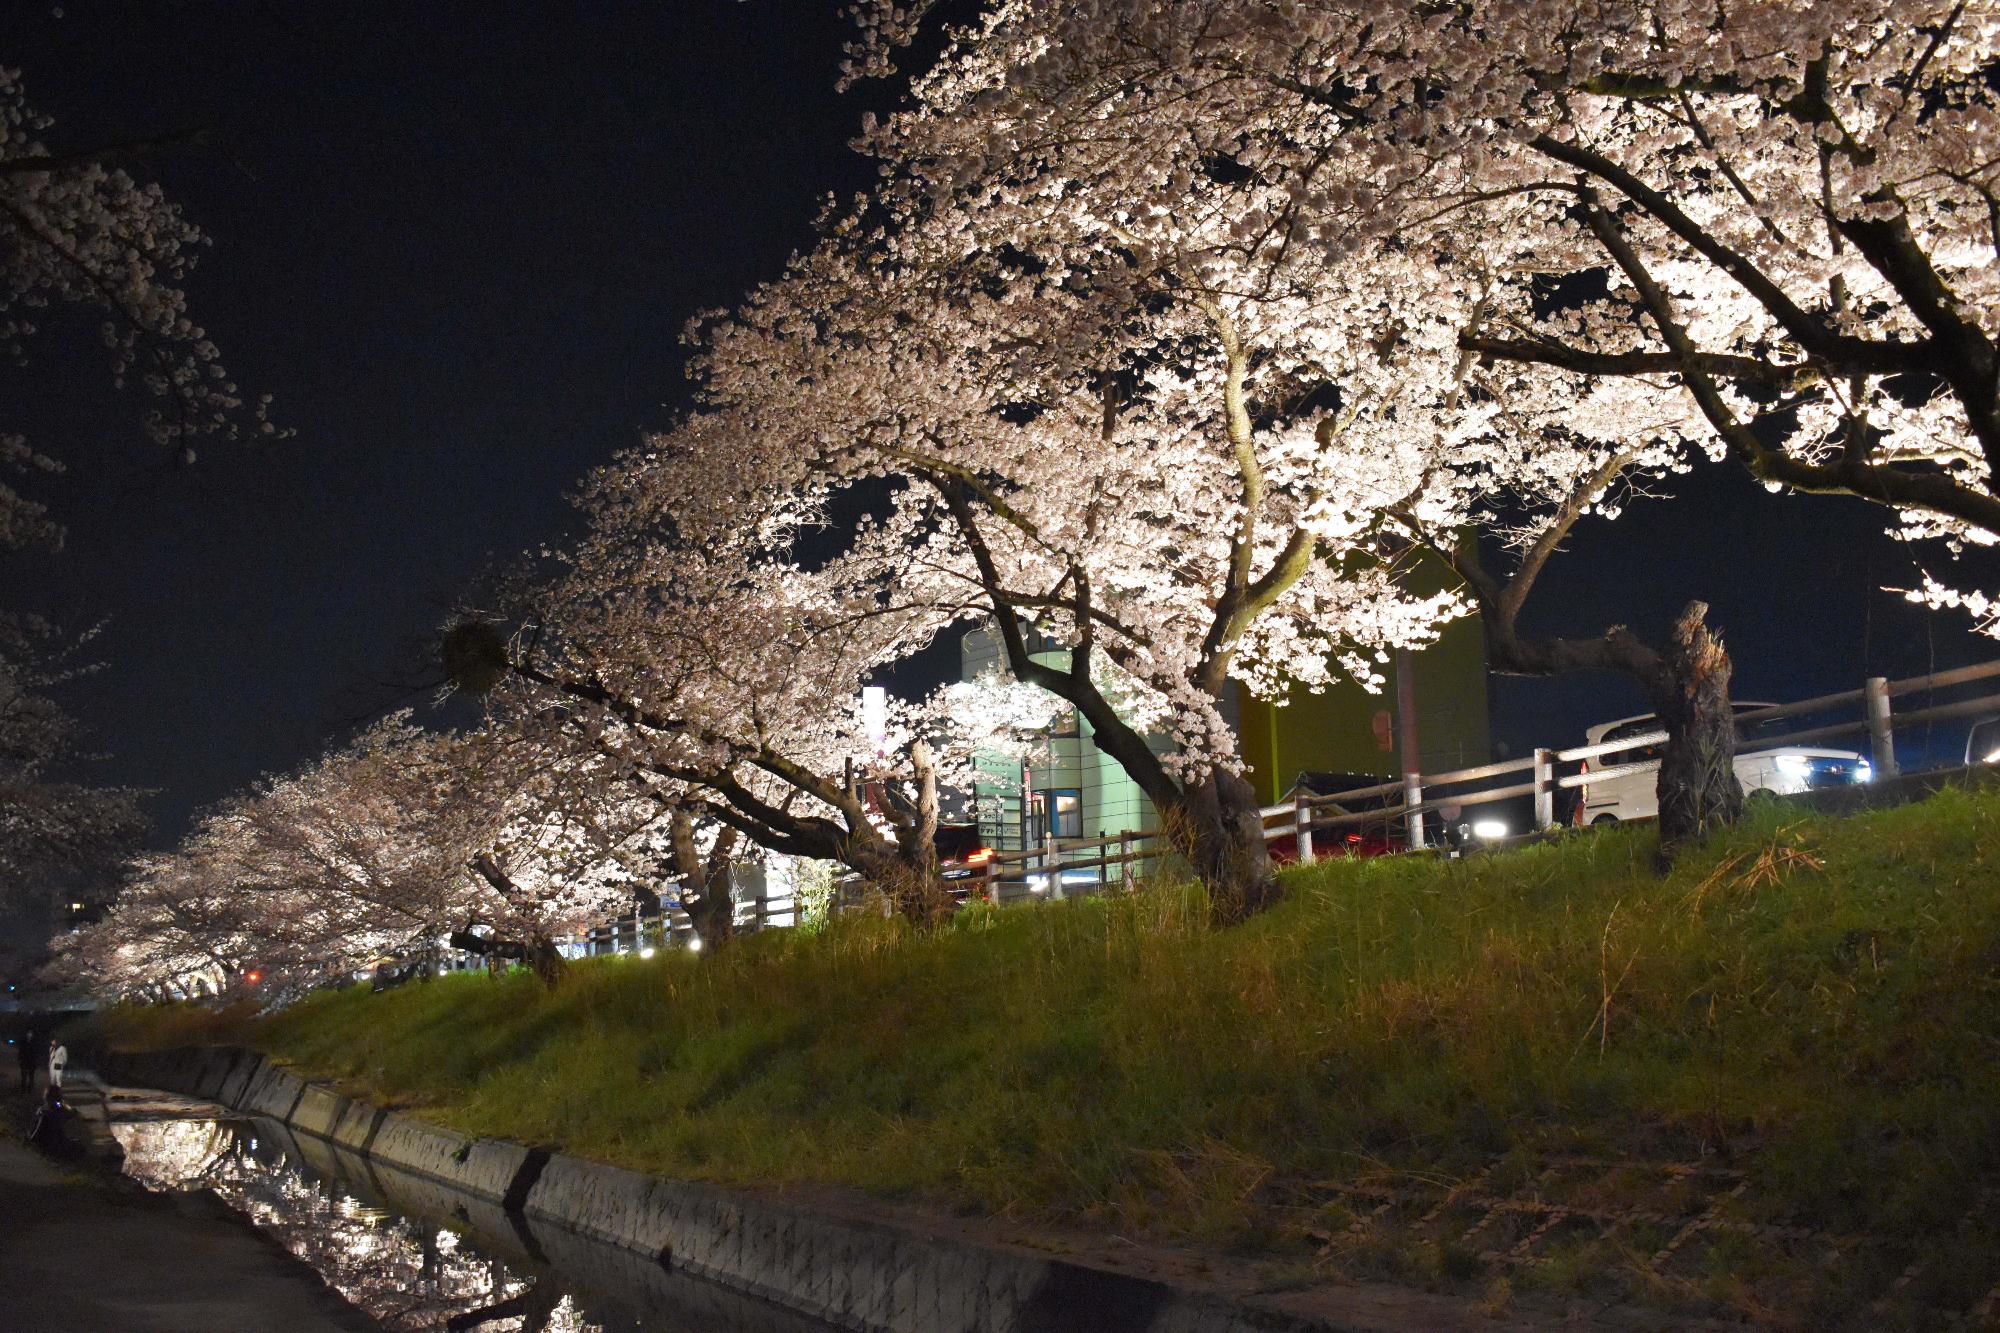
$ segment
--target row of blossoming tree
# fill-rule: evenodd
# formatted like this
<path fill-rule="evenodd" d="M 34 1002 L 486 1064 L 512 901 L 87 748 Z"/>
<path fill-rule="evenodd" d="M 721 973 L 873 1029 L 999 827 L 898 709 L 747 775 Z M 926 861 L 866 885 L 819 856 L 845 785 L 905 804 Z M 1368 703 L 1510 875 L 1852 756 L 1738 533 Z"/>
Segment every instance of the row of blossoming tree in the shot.
<path fill-rule="evenodd" d="M 697 404 L 678 424 L 591 478 L 585 539 L 446 640 L 451 679 L 489 701 L 487 746 L 519 745 L 633 818 L 678 826 L 693 879 L 693 831 L 851 865 L 921 920 L 940 910 L 932 843 L 939 781 L 1024 704 L 985 708 L 983 740 L 948 724 L 963 698 L 900 705 L 884 735 L 863 734 L 854 687 L 973 619 L 994 625 L 1013 678 L 1071 706 L 1154 805 L 1228 922 L 1257 911 L 1275 892 L 1254 799 L 1221 711 L 1225 690 L 1378 682 L 1378 664 L 1476 608 L 1497 670 L 1534 675 L 1607 670 L 1631 677 L 1670 733 L 1660 777 L 1662 843 L 1681 845 L 1738 811 L 1726 656 L 1696 595 L 1665 642 L 1614 625 L 1589 638 L 1535 638 L 1521 629 L 1523 606 L 1571 534 L 1692 466 L 1741 466 L 1771 487 L 1879 502 L 1895 534 L 1951 553 L 2000 532 L 1996 244 L 2000 246 L 2000 5 L 1962 0 L 1611 0 L 1585 5 L 1496 0 L 1386 6 L 1361 0 L 995 0 L 970 25 L 942 25 L 926 0 L 866 0 L 846 77 L 883 78 L 924 50 L 902 108 L 857 141 L 881 166 L 877 188 L 827 209 L 819 245 L 738 307 L 692 327 Z M 1418 597 L 1402 575 L 1426 553 L 1457 570 L 1459 592 Z M 1989 609 L 1946 576 L 1927 585 L 1934 603 Z"/>
<path fill-rule="evenodd" d="M 205 330 L 191 318 L 183 285 L 207 239 L 158 186 L 137 180 L 125 169 L 171 142 L 77 143 L 30 103 L 19 72 L 0 67 L 0 338 L 14 378 L 10 409 L 50 391 L 38 373 L 70 343 L 96 341 L 115 383 L 141 390 L 149 404 L 143 425 L 148 440 L 190 462 L 202 440 L 237 443 L 280 437 L 263 398 L 248 396 L 231 380 Z M 0 910 L 10 910 L 114 875 L 147 829 L 142 792 L 79 781 L 91 751 L 87 729 L 59 700 L 65 686 L 96 669 L 90 655 L 96 629 L 60 625 L 15 603 L 17 583 L 7 583 L 9 598 L 0 607 Z M 67 469 L 62 444 L 31 440 L 0 420 L 0 563 L 24 551 L 61 549 L 67 532 L 38 491 L 41 483 Z"/>

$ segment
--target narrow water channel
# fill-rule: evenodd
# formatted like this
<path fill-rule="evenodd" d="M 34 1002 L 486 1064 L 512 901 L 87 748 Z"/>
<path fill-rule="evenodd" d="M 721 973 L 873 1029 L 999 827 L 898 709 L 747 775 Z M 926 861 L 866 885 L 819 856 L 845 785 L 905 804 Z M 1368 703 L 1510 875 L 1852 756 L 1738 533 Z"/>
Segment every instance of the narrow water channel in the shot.
<path fill-rule="evenodd" d="M 122 1094 L 107 1101 L 105 1123 L 124 1152 L 124 1173 L 160 1192 L 207 1191 L 316 1270 L 328 1285 L 392 1333 L 475 1330 L 481 1333 L 827 1333 L 829 1326 L 666 1268 L 642 1256 L 519 1215 L 261 1118 L 241 1117 L 163 1094 Z"/>

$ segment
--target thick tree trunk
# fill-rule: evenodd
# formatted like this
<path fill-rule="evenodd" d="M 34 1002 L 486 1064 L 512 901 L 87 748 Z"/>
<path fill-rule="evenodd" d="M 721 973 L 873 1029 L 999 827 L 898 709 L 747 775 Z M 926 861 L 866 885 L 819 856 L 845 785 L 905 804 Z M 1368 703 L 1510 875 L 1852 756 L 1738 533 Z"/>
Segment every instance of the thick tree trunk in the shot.
<path fill-rule="evenodd" d="M 545 937 L 537 937 L 527 944 L 528 963 L 534 974 L 546 987 L 552 987 L 561 981 L 566 973 L 568 964 L 559 951 L 554 941 Z"/>
<path fill-rule="evenodd" d="M 1729 695 L 1731 661 L 1721 640 L 1705 625 L 1706 603 L 1691 601 L 1674 628 L 1673 639 L 1662 659 L 1662 677 L 1655 691 L 1655 708 L 1668 735 L 1657 779 L 1660 845 L 1663 861 L 1683 847 L 1736 820 L 1745 799 L 1734 769 L 1736 735 Z"/>
<path fill-rule="evenodd" d="M 1275 903 L 1280 891 L 1270 861 L 1255 791 L 1248 781 L 1235 774 L 1214 769 L 1203 781 L 1189 785 L 1180 801 L 1162 812 L 1169 838 L 1181 849 L 1210 891 L 1212 919 L 1219 925 L 1238 924 Z"/>
<path fill-rule="evenodd" d="M 1734 771 L 1735 731 L 1728 689 L 1732 666 L 1721 640 L 1706 625 L 1707 604 L 1692 600 L 1682 612 L 1665 651 L 1655 651 L 1619 625 L 1598 639 L 1525 642 L 1514 636 L 1508 608 L 1500 605 L 1490 623 L 1489 658 L 1495 670 L 1545 677 L 1585 670 L 1617 671 L 1641 684 L 1667 737 L 1656 782 L 1662 864 L 1670 860 L 1677 849 L 1737 819 L 1744 799 Z M 1605 756 L 1607 766 L 1626 761 L 1626 755 Z M 1491 611 L 1496 602 L 1487 596 L 1481 603 Z"/>
<path fill-rule="evenodd" d="M 692 926 L 703 950 L 709 953 L 726 946 L 735 936 L 735 906 L 727 869 L 704 885 L 699 897 L 683 900 Z"/>
<path fill-rule="evenodd" d="M 735 906 L 732 889 L 732 861 L 739 834 L 730 828 L 721 829 L 706 861 L 699 852 L 694 817 L 683 811 L 675 811 L 670 822 L 670 845 L 674 869 L 682 888 L 682 902 L 704 951 L 711 953 L 727 944 L 735 934 Z"/>
<path fill-rule="evenodd" d="M 884 783 L 873 788 L 873 807 L 893 827 L 893 838 L 866 824 L 848 830 L 835 857 L 883 892 L 897 913 L 919 927 L 935 926 L 947 919 L 954 903 L 940 876 L 936 850 L 940 798 L 934 754 L 928 743 L 920 740 L 911 745 L 910 758 L 914 792 L 908 796 Z"/>
<path fill-rule="evenodd" d="M 920 739 L 911 746 L 911 762 L 917 785 L 915 807 L 907 824 L 899 830 L 898 856 L 900 868 L 897 902 L 899 911 L 916 925 L 929 926 L 939 924 L 950 914 L 951 899 L 939 875 L 936 846 L 940 804 L 934 755 L 928 743 Z"/>
<path fill-rule="evenodd" d="M 886 843 L 851 848 L 840 859 L 886 895 L 896 912 L 914 925 L 924 927 L 940 924 L 949 914 L 950 896 L 938 874 L 934 843 L 909 848 Z"/>
<path fill-rule="evenodd" d="M 495 890 L 511 908 L 526 915 L 532 911 L 532 905 L 490 851 L 481 851 L 471 859 L 470 867 Z M 527 964 L 544 985 L 552 986 L 562 979 L 568 964 L 558 950 L 554 941 L 545 935 L 536 934 L 522 942 Z M 494 960 L 494 954 L 488 952 L 489 967 Z"/>
<path fill-rule="evenodd" d="M 894 884 L 883 886 L 888 889 L 899 913 L 914 925 L 927 928 L 940 925 L 950 917 L 953 900 L 933 864 L 927 872 L 904 865 L 899 867 Z"/>

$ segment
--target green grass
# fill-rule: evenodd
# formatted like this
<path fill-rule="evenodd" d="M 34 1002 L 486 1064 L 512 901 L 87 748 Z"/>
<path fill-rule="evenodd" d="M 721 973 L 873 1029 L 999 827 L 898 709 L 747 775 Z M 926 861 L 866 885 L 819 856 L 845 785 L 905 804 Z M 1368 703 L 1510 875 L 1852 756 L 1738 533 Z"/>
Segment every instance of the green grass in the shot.
<path fill-rule="evenodd" d="M 363 988 L 323 993 L 269 1019 L 175 1008 L 114 1011 L 103 1023 L 112 1041 L 143 1046 L 242 1038 L 310 1071 L 454 1125 L 683 1176 L 745 1182 L 818 1181 L 1018 1217 L 1134 1231 L 1476 1293 L 1636 1294 L 1828 1326 L 1873 1297 L 1916 1255 L 1931 1256 L 1891 1313 L 1922 1325 L 1927 1305 L 1962 1308 L 2000 1279 L 2000 1240 L 1978 1206 L 2000 1166 L 2000 792 L 1950 790 L 1918 805 L 1840 819 L 1766 808 L 1663 879 L 1652 872 L 1652 832 L 1625 828 L 1456 863 L 1403 858 L 1328 863 L 1288 874 L 1285 902 L 1245 927 L 1211 930 L 1197 890 L 963 914 L 950 929 L 921 936 L 892 921 L 845 920 L 819 935 L 765 934 L 719 955 L 589 962 L 549 993 L 527 976 L 455 977 L 372 996 Z M 1746 1173 L 1724 1216 L 1889 1242 L 1852 1244 L 1832 1263 L 1825 1243 L 1719 1232 L 1656 1269 L 1649 1260 L 1666 1238 L 1639 1218 L 1609 1237 L 1551 1238 L 1539 1264 L 1500 1267 L 1478 1253 L 1498 1232 L 1463 1242 L 1414 1206 L 1374 1211 L 1319 1187 L 1327 1182 L 1454 1182 L 1484 1171 L 1501 1192 L 1611 1208 L 1659 1209 L 1687 1189 L 1632 1170 L 1551 1168 L 1571 1155 L 1699 1163 Z"/>

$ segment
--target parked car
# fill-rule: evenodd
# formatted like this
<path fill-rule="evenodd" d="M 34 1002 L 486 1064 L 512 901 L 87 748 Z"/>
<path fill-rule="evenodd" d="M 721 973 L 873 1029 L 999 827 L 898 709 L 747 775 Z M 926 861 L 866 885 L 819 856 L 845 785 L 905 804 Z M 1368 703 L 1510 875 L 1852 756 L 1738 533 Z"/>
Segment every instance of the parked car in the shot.
<path fill-rule="evenodd" d="M 1871 762 L 1855 751 L 1775 743 L 1759 746 L 1758 735 L 1765 725 L 1739 723 L 1739 746 L 1734 769 L 1747 795 L 1790 795 L 1810 790 L 1870 781 L 1873 777 Z M 1575 821 L 1584 825 L 1657 817 L 1657 767 L 1608 777 L 1586 783 Z M 1594 726 L 1586 731 L 1586 745 L 1596 745 L 1660 730 L 1656 715 L 1646 714 Z M 1635 763 L 1659 761 L 1663 747 L 1657 744 L 1593 757 L 1584 761 L 1584 772 L 1591 773 Z M 1739 700 L 1731 705 L 1739 716 L 1773 705 Z"/>
<path fill-rule="evenodd" d="M 2000 763 L 2000 717 L 1982 719 L 1974 723 L 1969 732 L 1965 753 L 1964 763 L 1968 767 L 1979 765 Z"/>
<path fill-rule="evenodd" d="M 935 838 L 940 877 L 947 881 L 971 880 L 983 877 L 994 854 L 993 850 L 985 845 L 978 824 L 959 824 L 939 823 Z M 958 896 L 963 899 L 965 885 L 957 886 Z"/>

